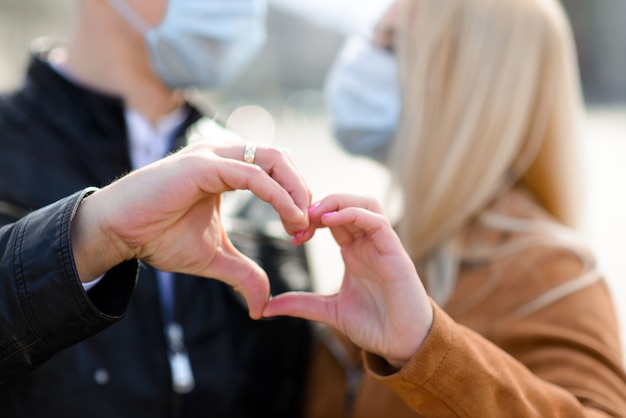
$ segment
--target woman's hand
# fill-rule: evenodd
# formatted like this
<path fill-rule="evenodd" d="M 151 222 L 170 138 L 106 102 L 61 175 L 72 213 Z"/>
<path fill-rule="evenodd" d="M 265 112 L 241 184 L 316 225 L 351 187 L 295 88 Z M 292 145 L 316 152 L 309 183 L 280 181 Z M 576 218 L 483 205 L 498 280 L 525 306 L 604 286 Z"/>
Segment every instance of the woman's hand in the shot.
<path fill-rule="evenodd" d="M 335 195 L 328 197 L 310 209 L 311 227 L 294 237 L 294 243 L 302 243 L 311 238 L 317 228 L 328 227 L 340 247 L 345 267 L 343 282 L 337 294 L 328 296 L 297 292 L 285 293 L 275 297 L 268 303 L 263 313 L 266 317 L 281 315 L 296 316 L 324 323 L 339 330 L 364 349 L 384 357 L 391 365 L 400 368 L 420 347 L 429 331 L 433 316 L 431 304 L 411 260 L 376 201 L 356 196 Z"/>
<path fill-rule="evenodd" d="M 222 225 L 220 211 L 221 192 L 246 188 L 263 200 L 270 203 L 279 214 L 287 232 L 293 234 L 308 227 L 307 209 L 310 204 L 310 191 L 285 150 L 267 146 L 259 147 L 254 156 L 254 164 L 243 162 L 244 144 L 212 144 L 208 142 L 198 142 L 155 163 L 133 172 L 86 198 L 81 204 L 72 225 L 73 246 L 79 277 L 84 281 L 97 277 L 124 260 L 139 258 L 161 270 L 185 273 L 222 280 L 241 292 L 247 301 L 251 317 L 259 318 L 269 295 L 269 284 L 265 272 L 251 260 L 242 255 L 230 242 Z"/>

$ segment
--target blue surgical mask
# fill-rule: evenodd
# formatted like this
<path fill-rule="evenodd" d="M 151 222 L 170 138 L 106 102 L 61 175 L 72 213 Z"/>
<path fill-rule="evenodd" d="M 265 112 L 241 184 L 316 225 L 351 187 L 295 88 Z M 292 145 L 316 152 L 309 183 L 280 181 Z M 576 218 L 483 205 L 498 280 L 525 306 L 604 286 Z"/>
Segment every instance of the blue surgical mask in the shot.
<path fill-rule="evenodd" d="M 399 83 L 397 61 L 390 51 L 378 48 L 365 38 L 360 36 L 355 36 L 347 39 L 328 72 L 324 90 L 330 116 L 334 137 L 347 151 L 360 155 L 365 155 L 384 162 L 399 123 L 402 103 Z"/>
<path fill-rule="evenodd" d="M 173 89 L 193 86 L 205 88 L 223 87 L 234 80 L 247 66 L 258 53 L 266 41 L 266 21 L 267 5 L 265 0 L 169 0 L 164 18 L 159 25 L 152 27 L 134 10 L 127 4 L 126 0 L 107 0 L 128 23 L 144 36 L 154 71 L 167 86 Z"/>

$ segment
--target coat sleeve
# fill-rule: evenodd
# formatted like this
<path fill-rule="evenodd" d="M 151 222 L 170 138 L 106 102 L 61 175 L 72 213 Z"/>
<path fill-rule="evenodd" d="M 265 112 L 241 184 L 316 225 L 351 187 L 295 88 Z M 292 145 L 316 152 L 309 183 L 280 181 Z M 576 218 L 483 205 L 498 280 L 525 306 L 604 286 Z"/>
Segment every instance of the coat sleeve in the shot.
<path fill-rule="evenodd" d="M 5 383 L 35 367 L 57 352 L 100 331 L 120 319 L 123 314 L 135 285 L 138 267 L 137 261 L 124 262 L 112 270 L 87 294 L 80 283 L 75 267 L 70 240 L 70 224 L 80 202 L 88 191 L 82 191 L 30 214 L 16 222 L 0 227 L 0 385 Z"/>
<path fill-rule="evenodd" d="M 568 313 L 559 304 L 591 306 L 595 303 L 607 303 L 607 290 L 602 281 L 569 297 L 576 300 L 563 300 L 548 309 L 560 313 L 555 316 L 545 311 L 540 313 L 541 319 L 531 316 L 514 325 L 503 323 L 496 339 L 497 345 L 471 330 L 457 323 L 433 303 L 435 318 L 431 331 L 424 344 L 409 362 L 399 371 L 394 370 L 382 359 L 369 353 L 365 354 L 366 367 L 370 375 L 395 391 L 411 409 L 423 416 L 450 417 L 477 417 L 514 415 L 528 417 L 623 417 L 626 412 L 626 382 L 620 357 L 605 348 L 603 341 L 587 336 L 586 327 L 604 327 L 602 309 L 590 308 L 578 318 L 586 318 L 586 324 L 572 324 L 567 322 Z"/>

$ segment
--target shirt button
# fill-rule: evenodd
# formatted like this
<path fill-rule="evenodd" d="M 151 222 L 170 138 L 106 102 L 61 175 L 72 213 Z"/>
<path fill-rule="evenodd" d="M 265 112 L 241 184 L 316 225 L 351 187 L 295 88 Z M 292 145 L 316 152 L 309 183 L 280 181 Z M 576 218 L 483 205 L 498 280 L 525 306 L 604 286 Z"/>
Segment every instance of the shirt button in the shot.
<path fill-rule="evenodd" d="M 109 374 L 107 370 L 103 368 L 98 368 L 94 373 L 94 379 L 96 383 L 100 385 L 105 385 L 109 383 L 110 378 Z"/>

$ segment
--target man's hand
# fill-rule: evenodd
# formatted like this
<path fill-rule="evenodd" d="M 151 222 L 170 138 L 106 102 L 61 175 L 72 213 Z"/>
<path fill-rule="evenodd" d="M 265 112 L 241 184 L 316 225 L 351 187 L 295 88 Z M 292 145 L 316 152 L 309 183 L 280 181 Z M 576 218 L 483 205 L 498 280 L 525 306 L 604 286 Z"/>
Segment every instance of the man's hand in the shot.
<path fill-rule="evenodd" d="M 278 148 L 262 146 L 257 149 L 253 164 L 243 162 L 244 144 L 217 145 L 206 142 L 198 142 L 155 163 L 133 172 L 89 196 L 81 204 L 72 225 L 73 248 L 79 276 L 83 282 L 97 277 L 124 260 L 138 258 L 163 271 L 172 271 L 219 279 L 231 285 L 245 297 L 252 317 L 258 318 L 269 297 L 269 284 L 265 271 L 234 248 L 223 229 L 220 212 L 221 193 L 237 189 L 246 189 L 273 206 L 280 216 L 287 232 L 292 235 L 308 227 L 307 209 L 311 198 L 310 192 L 286 151 Z"/>

